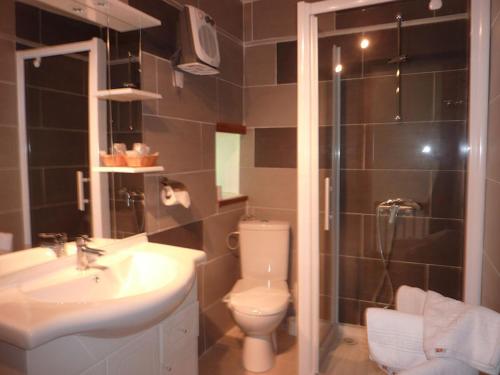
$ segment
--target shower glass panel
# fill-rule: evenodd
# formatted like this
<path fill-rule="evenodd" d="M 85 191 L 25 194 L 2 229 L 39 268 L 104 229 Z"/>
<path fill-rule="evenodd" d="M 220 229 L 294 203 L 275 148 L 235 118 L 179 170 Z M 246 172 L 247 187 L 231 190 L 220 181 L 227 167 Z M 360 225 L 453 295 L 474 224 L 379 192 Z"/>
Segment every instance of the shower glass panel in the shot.
<path fill-rule="evenodd" d="M 374 306 L 392 308 L 397 288 L 403 284 L 436 291 L 448 297 L 462 299 L 464 254 L 464 217 L 466 169 L 468 153 L 468 94 L 469 2 L 465 0 L 444 1 L 441 9 L 429 11 L 429 1 L 414 0 L 393 2 L 342 11 L 324 15 L 324 21 L 335 19 L 334 26 L 327 30 L 321 16 L 318 45 L 319 87 L 320 249 L 320 271 L 318 276 L 320 285 L 320 361 L 329 349 L 329 338 L 334 337 L 336 323 L 364 326 L 366 308 Z"/>

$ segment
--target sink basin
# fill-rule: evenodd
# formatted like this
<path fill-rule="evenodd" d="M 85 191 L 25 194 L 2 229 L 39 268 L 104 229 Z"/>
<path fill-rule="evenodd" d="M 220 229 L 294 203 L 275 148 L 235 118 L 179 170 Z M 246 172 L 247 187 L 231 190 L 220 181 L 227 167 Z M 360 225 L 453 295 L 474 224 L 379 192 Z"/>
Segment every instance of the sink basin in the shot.
<path fill-rule="evenodd" d="M 197 263 L 205 259 L 205 252 L 148 242 L 146 235 L 137 235 L 102 246 L 108 253 L 93 264 L 97 267 L 82 271 L 76 269 L 76 255 L 64 257 L 0 277 L 0 340 L 24 349 L 31 349 L 62 336 L 77 334 L 102 337 L 113 337 L 129 335 L 151 326 L 168 316 L 185 299 L 192 287 L 196 276 L 195 268 Z"/>
<path fill-rule="evenodd" d="M 58 303 L 92 303 L 135 296 L 163 288 L 175 278 L 178 264 L 167 257 L 156 253 L 144 252 L 136 252 L 129 254 L 108 256 L 101 259 L 96 265 L 103 269 L 90 269 L 85 272 L 74 270 L 72 278 L 66 273 L 66 277 L 58 275 L 51 275 L 46 279 L 42 278 L 23 286 L 21 290 L 31 298 L 45 302 Z"/>

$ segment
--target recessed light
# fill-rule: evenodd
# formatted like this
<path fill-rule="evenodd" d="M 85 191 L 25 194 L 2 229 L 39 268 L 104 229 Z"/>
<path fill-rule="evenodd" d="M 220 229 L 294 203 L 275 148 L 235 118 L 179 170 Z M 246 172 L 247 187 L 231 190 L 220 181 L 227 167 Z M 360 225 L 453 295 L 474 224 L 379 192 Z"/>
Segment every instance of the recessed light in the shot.
<path fill-rule="evenodd" d="M 73 7 L 72 10 L 75 14 L 76 13 L 80 14 L 84 12 L 84 9 L 80 7 Z"/>
<path fill-rule="evenodd" d="M 370 43 L 369 39 L 365 38 L 363 38 L 360 43 L 360 47 L 363 49 L 365 49 L 369 47 Z"/>
<path fill-rule="evenodd" d="M 343 68 L 344 67 L 340 64 L 337 64 L 335 68 L 335 72 L 338 73 L 342 72 Z"/>

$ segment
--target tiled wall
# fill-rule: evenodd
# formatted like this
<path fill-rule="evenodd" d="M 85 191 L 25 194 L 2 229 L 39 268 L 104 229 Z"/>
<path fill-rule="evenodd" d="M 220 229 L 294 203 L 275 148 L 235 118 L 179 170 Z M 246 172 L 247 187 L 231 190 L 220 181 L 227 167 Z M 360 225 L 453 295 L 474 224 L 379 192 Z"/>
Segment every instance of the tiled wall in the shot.
<path fill-rule="evenodd" d="M 0 197 L 0 231 L 14 233 L 14 249 L 24 248 L 20 189 L 19 166 L 17 140 L 17 110 L 15 52 L 15 7 L 14 0 L 0 1 L 0 182 Z"/>
<path fill-rule="evenodd" d="M 144 89 L 162 94 L 163 100 L 144 102 L 142 110 L 142 133 L 144 142 L 160 153 L 159 162 L 165 169 L 165 173 L 145 175 L 144 180 L 146 199 L 146 228 L 152 241 L 204 250 L 208 258 L 207 263 L 198 269 L 199 295 L 201 312 L 199 349 L 200 355 L 216 342 L 234 324 L 229 311 L 222 299 L 239 277 L 239 259 L 230 252 L 225 241 L 227 234 L 236 229 L 240 217 L 245 214 L 245 205 L 240 203 L 219 208 L 216 195 L 215 168 L 215 127 L 217 122 L 242 124 L 243 88 L 243 48 L 241 38 L 242 26 L 242 6 L 239 0 L 202 0 L 188 2 L 200 7 L 216 19 L 218 30 L 218 36 L 221 52 L 221 73 L 217 76 L 196 76 L 184 74 L 184 88 L 174 88 L 172 80 L 173 69 L 165 49 L 155 49 L 157 37 L 154 31 L 144 39 L 141 82 Z M 160 201 L 160 182 L 163 177 L 183 183 L 191 196 L 191 207 L 187 209 L 181 206 L 163 206 Z M 161 18 L 167 18 L 169 14 L 179 13 L 175 8 L 159 0 L 137 1 L 129 0 L 129 4 L 136 6 Z"/>
<path fill-rule="evenodd" d="M 500 0 L 492 0 L 491 25 L 490 89 L 489 118 L 488 132 L 487 159 L 486 200 L 484 249 L 482 291 L 482 304 L 500 313 L 500 296 L 498 289 L 500 282 L 500 238 L 498 232 L 498 223 L 500 219 L 500 146 L 500 83 Z"/>
<path fill-rule="evenodd" d="M 319 74 L 320 78 L 320 168 L 329 168 L 329 148 L 328 139 L 331 129 L 331 47 L 334 43 L 342 48 L 342 99 L 340 264 L 340 321 L 358 324 L 363 322 L 363 309 L 369 305 L 382 271 L 382 264 L 375 247 L 375 207 L 382 200 L 403 196 L 417 200 L 423 207 L 417 218 L 400 219 L 390 271 L 396 287 L 404 283 L 434 290 L 461 299 L 462 281 L 463 215 L 464 182 L 467 100 L 467 20 L 404 28 L 402 36 L 403 50 L 410 58 L 402 67 L 402 98 L 403 124 L 393 122 L 396 111 L 395 89 L 396 85 L 395 66 L 386 63 L 397 54 L 396 29 L 366 32 L 345 29 L 395 21 L 395 14 L 400 11 L 406 20 L 467 12 L 467 1 L 447 1 L 440 12 L 428 12 L 428 1 L 401 2 L 325 15 L 320 18 Z M 259 0 L 244 4 L 245 72 L 245 121 L 250 133 L 244 138 L 241 179 L 243 192 L 249 195 L 251 212 L 263 217 L 288 219 L 294 226 L 296 218 L 296 44 L 296 2 L 291 0 L 264 1 Z M 323 244 L 321 259 L 321 315 L 327 319 L 332 303 L 328 286 L 329 249 Z M 362 36 L 369 38 L 372 44 L 365 52 L 358 46 Z M 427 144 L 433 150 L 427 154 L 421 151 Z M 382 302 L 388 302 L 387 289 L 382 294 Z"/>

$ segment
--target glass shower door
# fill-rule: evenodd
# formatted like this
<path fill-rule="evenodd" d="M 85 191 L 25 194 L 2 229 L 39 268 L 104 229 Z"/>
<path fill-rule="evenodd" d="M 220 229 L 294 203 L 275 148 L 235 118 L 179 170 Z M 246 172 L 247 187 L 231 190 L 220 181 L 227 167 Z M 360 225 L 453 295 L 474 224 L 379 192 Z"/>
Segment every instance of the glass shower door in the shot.
<path fill-rule="evenodd" d="M 340 121 L 341 77 L 342 67 L 340 58 L 341 52 L 339 47 L 332 45 L 331 83 L 327 83 L 328 96 L 332 100 L 328 103 L 331 107 L 331 118 L 326 126 L 319 126 L 319 154 L 320 182 L 319 186 L 324 192 L 320 193 L 320 226 L 319 230 L 320 246 L 320 270 L 319 274 L 320 292 L 319 343 L 320 347 L 319 356 L 319 368 L 321 369 L 323 361 L 327 356 L 336 338 L 336 329 L 338 321 L 338 278 L 339 218 L 340 160 L 340 140 L 341 134 Z"/>

